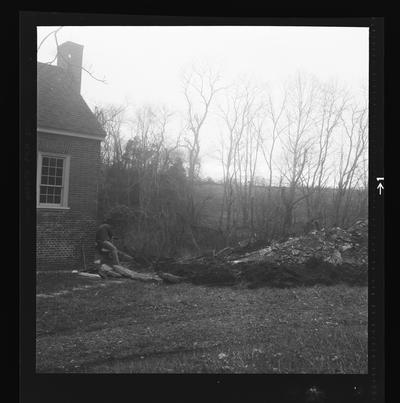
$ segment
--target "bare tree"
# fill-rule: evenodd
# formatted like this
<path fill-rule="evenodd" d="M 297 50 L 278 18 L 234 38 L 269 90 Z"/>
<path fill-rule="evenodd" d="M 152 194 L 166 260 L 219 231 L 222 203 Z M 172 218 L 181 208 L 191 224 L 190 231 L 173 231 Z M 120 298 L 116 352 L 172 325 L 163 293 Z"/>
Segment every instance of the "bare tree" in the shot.
<path fill-rule="evenodd" d="M 94 111 L 95 116 L 106 133 L 106 137 L 102 143 L 101 154 L 102 162 L 107 165 L 114 163 L 118 164 L 122 164 L 122 156 L 123 152 L 122 148 L 121 131 L 121 127 L 125 120 L 124 113 L 126 108 L 122 106 L 111 106 L 106 106 L 108 107 L 95 106 Z"/>
<path fill-rule="evenodd" d="M 367 150 L 368 132 L 368 110 L 366 106 L 359 107 L 354 104 L 350 109 L 348 115 L 342 118 L 342 126 L 344 130 L 344 139 L 340 150 L 339 165 L 337 169 L 336 186 L 336 191 L 334 195 L 334 223 L 338 225 L 342 225 L 346 224 L 348 216 L 348 210 L 342 206 L 347 196 L 347 205 L 349 205 L 355 187 L 358 186 L 359 179 L 356 174 L 363 168 L 363 164 L 366 157 L 365 154 Z"/>
<path fill-rule="evenodd" d="M 293 215 L 296 205 L 307 196 L 303 194 L 299 195 L 298 192 L 304 171 L 310 156 L 311 145 L 313 140 L 312 132 L 311 128 L 314 120 L 314 115 L 316 103 L 316 95 L 317 85 L 314 79 L 298 74 L 295 81 L 288 91 L 288 101 L 285 106 L 285 115 L 287 122 L 287 126 L 284 138 L 282 142 L 284 165 L 280 170 L 283 177 L 287 183 L 287 187 L 281 188 L 281 199 L 284 207 L 283 230 L 284 234 L 290 232 L 293 222 Z"/>
<path fill-rule="evenodd" d="M 270 92 L 268 95 L 265 107 L 265 123 L 262 128 L 258 133 L 259 140 L 263 157 L 268 169 L 266 189 L 267 189 L 267 197 L 262 204 L 262 223 L 263 231 L 268 237 L 273 235 L 276 225 L 271 222 L 274 220 L 276 224 L 277 206 L 272 206 L 272 190 L 273 176 L 275 161 L 275 154 L 279 139 L 282 133 L 287 127 L 284 121 L 284 115 L 287 95 L 284 90 L 281 101 L 276 106 Z"/>
<path fill-rule="evenodd" d="M 187 215 L 189 219 L 185 230 L 190 233 L 193 243 L 198 250 L 200 249 L 193 233 L 193 229 L 198 225 L 198 219 L 199 215 L 197 209 L 194 183 L 199 174 L 200 164 L 200 146 L 201 132 L 210 113 L 210 109 L 216 95 L 222 88 L 220 74 L 211 68 L 202 68 L 194 66 L 184 72 L 182 78 L 182 88 L 186 103 L 185 126 L 183 140 L 183 145 L 186 149 L 188 153 L 188 176 L 190 187 L 190 191 L 187 196 Z M 202 200 L 199 204 L 203 204 Z"/>
<path fill-rule="evenodd" d="M 99 106 L 95 106 L 94 113 L 107 135 L 101 143 L 100 158 L 101 165 L 98 198 L 99 198 L 98 213 L 100 217 L 113 205 L 120 202 L 120 194 L 123 188 L 121 178 L 117 175 L 115 175 L 113 186 L 110 182 L 109 171 L 112 169 L 121 169 L 123 162 L 122 158 L 123 152 L 123 148 L 121 134 L 121 128 L 124 121 L 124 107 L 110 106 L 105 107 Z M 111 191 L 110 186 L 114 189 L 118 189 L 121 191 Z"/>
<path fill-rule="evenodd" d="M 200 153 L 200 136 L 201 130 L 209 114 L 211 104 L 216 94 L 223 88 L 220 86 L 221 76 L 210 68 L 206 69 L 200 69 L 193 66 L 190 70 L 185 72 L 182 78 L 183 93 L 185 97 L 187 109 L 186 114 L 186 135 L 184 138 L 185 146 L 188 151 L 188 176 L 190 181 L 193 182 L 199 171 L 200 163 L 199 155 Z"/>
<path fill-rule="evenodd" d="M 157 191 L 159 183 L 159 172 L 168 168 L 171 154 L 178 146 L 178 142 L 173 146 L 168 145 L 166 137 L 167 127 L 173 114 L 165 107 L 158 108 L 150 106 L 145 106 L 135 111 L 134 118 L 130 120 L 131 135 L 126 148 L 126 160 L 129 164 L 129 168 L 133 168 L 135 173 L 135 178 L 128 176 L 128 192 L 135 186 L 139 192 L 139 203 L 140 207 L 143 211 L 147 211 L 151 200 L 153 190 Z"/>
<path fill-rule="evenodd" d="M 342 118 L 348 103 L 348 98 L 347 93 L 334 84 L 328 84 L 320 83 L 318 87 L 318 93 L 316 94 L 317 106 L 314 121 L 314 127 L 315 135 L 312 148 L 310 150 L 311 155 L 301 179 L 301 189 L 305 198 L 308 222 L 314 219 L 323 220 L 325 225 L 324 214 L 322 210 L 322 199 L 326 189 L 332 171 L 329 172 L 330 159 L 329 156 L 332 149 L 332 142 L 333 134 L 340 129 Z"/>
<path fill-rule="evenodd" d="M 238 213 L 234 209 L 235 201 L 242 210 L 242 220 L 244 225 L 248 224 L 248 211 L 253 189 L 259 149 L 258 134 L 262 120 L 255 121 L 257 113 L 261 107 L 256 103 L 257 91 L 247 83 L 239 83 L 232 90 L 225 93 L 225 104 L 219 107 L 221 117 L 224 123 L 225 130 L 221 137 L 221 146 L 220 157 L 224 178 L 224 191 L 220 217 L 220 227 L 222 227 L 223 218 L 225 215 L 225 230 L 229 234 L 236 219 L 233 215 Z"/>

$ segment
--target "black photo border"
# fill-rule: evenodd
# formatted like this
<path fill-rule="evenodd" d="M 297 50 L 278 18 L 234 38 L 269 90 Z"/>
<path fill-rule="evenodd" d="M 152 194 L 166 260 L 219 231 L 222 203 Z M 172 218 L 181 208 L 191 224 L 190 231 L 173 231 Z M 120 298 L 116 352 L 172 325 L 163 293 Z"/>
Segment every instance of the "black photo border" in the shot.
<path fill-rule="evenodd" d="M 326 401 L 341 401 L 384 402 L 385 361 L 384 334 L 385 321 L 384 298 L 384 197 L 378 195 L 376 178 L 384 175 L 384 18 L 363 17 L 357 18 L 293 18 L 178 16 L 33 12 L 24 11 L 19 14 L 20 51 L 19 56 L 20 102 L 20 223 L 19 310 L 20 402 L 117 402 L 128 401 L 151 402 L 168 401 L 179 402 L 208 401 L 229 402 L 234 401 L 251 402 L 255 401 L 294 402 L 305 401 L 305 391 L 314 385 L 325 391 Z M 36 26 L 49 26 L 118 25 L 240 25 L 285 26 L 350 26 L 369 27 L 370 36 L 369 55 L 369 232 L 368 340 L 369 350 L 368 375 L 253 375 L 203 374 L 161 375 L 39 374 L 35 374 L 36 315 L 36 196 Z"/>

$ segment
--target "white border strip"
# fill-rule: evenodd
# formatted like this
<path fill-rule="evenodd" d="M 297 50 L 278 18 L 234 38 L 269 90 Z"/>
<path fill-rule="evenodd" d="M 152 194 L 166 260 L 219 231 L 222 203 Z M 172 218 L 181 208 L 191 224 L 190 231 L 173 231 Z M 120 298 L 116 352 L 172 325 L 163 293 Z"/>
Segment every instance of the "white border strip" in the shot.
<path fill-rule="evenodd" d="M 53 129 L 48 129 L 41 127 L 37 127 L 37 131 L 39 132 L 56 134 L 68 136 L 84 138 L 88 139 L 104 141 L 104 137 L 100 136 L 95 136 L 87 134 L 72 132 L 63 130 Z"/>

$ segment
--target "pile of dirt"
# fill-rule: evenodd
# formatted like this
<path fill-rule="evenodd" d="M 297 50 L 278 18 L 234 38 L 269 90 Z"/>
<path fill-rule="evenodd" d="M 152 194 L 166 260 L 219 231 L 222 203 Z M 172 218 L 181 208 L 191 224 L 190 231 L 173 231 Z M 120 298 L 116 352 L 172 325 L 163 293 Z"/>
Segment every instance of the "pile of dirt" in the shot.
<path fill-rule="evenodd" d="M 311 259 L 302 265 L 298 265 L 294 264 L 277 266 L 266 263 L 258 264 L 250 264 L 242 267 L 240 277 L 241 283 L 251 288 L 256 288 L 264 286 L 277 287 L 288 287 L 322 285 L 326 285 L 345 284 L 353 286 L 366 286 L 368 282 L 368 274 L 367 270 L 358 270 L 355 266 L 344 263 L 340 266 L 314 259 Z"/>
<path fill-rule="evenodd" d="M 233 269 L 231 264 L 218 260 L 205 257 L 197 259 L 173 260 L 171 259 L 159 261 L 153 266 L 153 270 L 157 273 L 163 272 L 166 273 L 170 273 L 196 285 L 233 285 L 237 283 L 239 271 Z"/>
<path fill-rule="evenodd" d="M 256 288 L 265 286 L 281 288 L 283 287 L 312 286 L 317 284 L 326 285 L 345 284 L 353 286 L 366 286 L 368 281 L 368 271 L 359 269 L 353 265 L 350 265 L 345 263 L 339 266 L 313 258 L 301 265 L 291 264 L 278 266 L 267 262 L 249 262 L 238 265 L 233 265 L 229 263 L 219 264 L 214 263 L 206 264 L 195 264 L 173 263 L 161 266 L 163 271 L 179 276 L 187 281 L 197 285 L 218 286 L 229 286 L 238 285 L 250 288 Z"/>
<path fill-rule="evenodd" d="M 194 284 L 215 285 L 225 285 L 244 284 L 252 288 L 261 286 L 282 287 L 320 284 L 329 285 L 344 283 L 351 285 L 366 285 L 368 278 L 368 220 L 359 220 L 346 230 L 337 227 L 326 230 L 312 231 L 305 235 L 289 239 L 283 242 L 274 242 L 268 246 L 251 252 L 244 253 L 238 248 L 226 248 L 213 255 L 209 255 L 178 260 L 170 259 L 157 262 L 154 266 L 154 270 L 170 273 L 181 277 Z"/>

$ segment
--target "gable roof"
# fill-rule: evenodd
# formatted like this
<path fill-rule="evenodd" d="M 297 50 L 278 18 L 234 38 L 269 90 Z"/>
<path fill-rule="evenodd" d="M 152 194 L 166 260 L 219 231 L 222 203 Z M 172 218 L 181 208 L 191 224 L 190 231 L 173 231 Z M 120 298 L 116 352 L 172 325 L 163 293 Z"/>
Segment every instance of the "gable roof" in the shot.
<path fill-rule="evenodd" d="M 90 135 L 104 137 L 106 134 L 96 118 L 80 94 L 70 85 L 71 79 L 67 71 L 59 67 L 38 62 L 37 67 L 37 126 L 49 129 L 55 129 Z"/>

